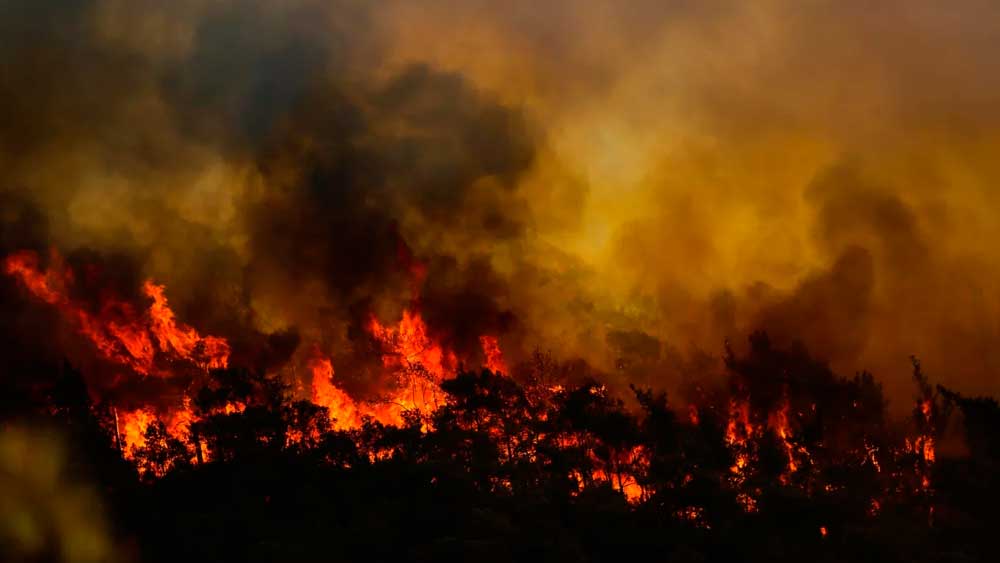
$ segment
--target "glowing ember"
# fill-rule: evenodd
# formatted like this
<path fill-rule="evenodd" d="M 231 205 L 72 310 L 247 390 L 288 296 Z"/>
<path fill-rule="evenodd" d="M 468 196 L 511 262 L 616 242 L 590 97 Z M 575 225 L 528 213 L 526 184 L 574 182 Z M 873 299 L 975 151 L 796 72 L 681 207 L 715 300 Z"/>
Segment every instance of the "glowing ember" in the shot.
<path fill-rule="evenodd" d="M 763 435 L 765 430 L 764 425 L 756 425 L 752 422 L 749 402 L 732 399 L 730 403 L 730 414 L 725 433 L 725 440 L 734 455 L 734 463 L 730 468 L 734 483 L 739 484 L 745 480 L 753 462 L 756 458 L 756 443 Z M 789 415 L 790 405 L 786 399 L 779 410 L 768 414 L 766 427 L 775 433 L 787 457 L 786 471 L 779 477 L 782 484 L 787 484 L 791 475 L 799 471 L 803 462 L 809 460 L 809 453 L 803 446 L 795 444 L 794 435 Z"/>
<path fill-rule="evenodd" d="M 736 500 L 738 504 L 742 507 L 745 512 L 750 513 L 757 512 L 758 508 L 757 500 L 752 496 L 744 492 L 742 492 L 737 495 Z"/>
<path fill-rule="evenodd" d="M 788 458 L 787 467 L 787 472 L 780 477 L 782 483 L 787 483 L 790 475 L 798 471 L 800 467 L 800 461 L 809 459 L 809 452 L 804 448 L 793 443 L 792 437 L 793 433 L 791 428 L 788 414 L 790 406 L 786 399 L 781 408 L 770 419 L 770 425 L 777 435 Z"/>
<path fill-rule="evenodd" d="M 749 404 L 745 402 L 738 402 L 734 399 L 730 401 L 730 416 L 726 427 L 725 438 L 726 444 L 734 451 L 735 457 L 734 465 L 730 469 L 736 482 L 740 482 L 746 477 L 745 473 L 749 465 L 749 452 L 748 448 L 750 440 L 755 434 L 755 429 L 750 420 Z"/>
<path fill-rule="evenodd" d="M 925 461 L 928 465 L 933 464 L 935 460 L 935 440 L 932 432 L 933 428 L 932 411 L 932 400 L 926 399 L 919 403 L 920 411 L 924 418 L 928 431 L 916 439 L 916 448 Z"/>
<path fill-rule="evenodd" d="M 641 445 L 626 450 L 610 451 L 610 458 L 606 461 L 597 456 L 595 452 L 588 448 L 588 456 L 596 468 L 591 477 L 593 482 L 610 484 L 613 489 L 622 493 L 630 503 L 637 503 L 646 498 L 647 492 L 638 481 L 637 474 L 648 469 L 649 461 L 647 453 Z M 575 436 L 570 436 L 560 441 L 566 446 L 580 445 L 584 443 Z"/>
<path fill-rule="evenodd" d="M 906 449 L 915 454 L 918 460 L 916 470 L 920 480 L 920 487 L 927 493 L 932 492 L 931 473 L 936 458 L 935 445 L 935 421 L 933 415 L 933 401 L 929 393 L 925 390 L 924 397 L 918 401 L 916 410 L 918 414 L 917 421 L 920 434 L 911 441 L 908 437 L 905 441 Z M 932 514 L 933 505 L 929 507 Z"/>
<path fill-rule="evenodd" d="M 732 400 L 730 403 L 730 417 L 727 425 L 725 437 L 727 443 L 731 445 L 743 445 L 754 433 L 754 428 L 749 419 L 750 415 L 748 403 Z"/>
<path fill-rule="evenodd" d="M 793 451 L 793 447 L 790 441 L 791 432 L 789 426 L 787 414 L 789 409 L 787 401 L 776 415 L 775 430 L 783 445 L 789 458 L 788 465 L 788 472 L 794 472 L 798 469 L 794 458 Z"/>
<path fill-rule="evenodd" d="M 690 424 L 694 426 L 698 426 L 700 421 L 699 416 L 698 410 L 697 406 L 692 404 L 688 406 L 688 416 Z"/>
<path fill-rule="evenodd" d="M 869 463 L 875 468 L 876 472 L 881 473 L 881 465 L 879 461 L 877 456 L 878 452 L 878 448 L 875 446 L 870 444 L 866 441 L 865 443 L 866 455 L 864 463 Z"/>

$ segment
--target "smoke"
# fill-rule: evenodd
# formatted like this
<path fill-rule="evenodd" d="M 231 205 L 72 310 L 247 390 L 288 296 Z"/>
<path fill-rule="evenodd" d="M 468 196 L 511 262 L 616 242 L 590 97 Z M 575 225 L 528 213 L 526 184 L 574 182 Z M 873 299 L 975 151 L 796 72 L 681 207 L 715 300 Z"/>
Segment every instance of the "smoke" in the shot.
<path fill-rule="evenodd" d="M 908 355 L 917 354 L 942 383 L 974 392 L 996 392 L 1000 259 L 991 242 L 996 236 L 1000 75 L 995 52 L 1000 16 L 993 2 L 891 2 L 874 7 L 862 2 L 545 2 L 242 0 L 177 2 L 85 0 L 52 4 L 2 0 L 0 4 L 0 242 L 3 250 L 60 248 L 77 267 L 99 264 L 103 274 L 79 290 L 133 296 L 146 276 L 164 283 L 177 316 L 204 333 L 228 337 L 237 363 L 278 370 L 308 344 L 321 346 L 344 376 L 367 361 L 363 326 L 371 315 L 392 323 L 406 308 L 419 307 L 434 338 L 463 355 L 475 354 L 479 334 L 499 334 L 505 353 L 515 362 L 540 346 L 566 358 L 582 358 L 618 381 L 674 387 L 695 364 L 760 328 L 779 341 L 799 340 L 842 372 L 869 368 L 886 381 L 890 397 L 909 397 Z M 52 357 L 46 334 L 59 324 L 29 305 L 9 279 L 0 288 L 18 355 Z"/>

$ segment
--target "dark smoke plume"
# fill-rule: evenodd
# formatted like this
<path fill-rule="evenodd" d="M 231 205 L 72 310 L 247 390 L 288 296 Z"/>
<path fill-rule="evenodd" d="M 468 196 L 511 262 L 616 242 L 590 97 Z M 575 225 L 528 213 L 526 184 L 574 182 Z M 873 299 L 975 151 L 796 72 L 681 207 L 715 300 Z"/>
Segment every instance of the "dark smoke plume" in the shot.
<path fill-rule="evenodd" d="M 909 389 L 906 357 L 919 353 L 930 370 L 974 393 L 995 391 L 1000 302 L 992 290 L 1000 270 L 995 250 L 998 105 L 995 2 L 965 0 L 946 11 L 933 1 L 891 2 L 875 10 L 862 2 L 771 3 L 754 8 L 740 2 L 546 2 L 384 2 L 296 0 L 157 1 L 86 0 L 52 3 L 0 1 L 0 252 L 58 250 L 72 266 L 101 272 L 73 289 L 92 308 L 105 292 L 142 306 L 142 280 L 162 282 L 179 320 L 231 342 L 233 363 L 271 372 L 300 369 L 307 349 L 318 345 L 348 381 L 372 360 L 365 325 L 372 316 L 391 324 L 408 308 L 419 308 L 434 338 L 464 356 L 477 354 L 480 334 L 496 334 L 513 364 L 540 348 L 590 364 L 619 382 L 674 387 L 707 358 L 721 360 L 721 344 L 762 328 L 780 342 L 800 340 L 843 373 L 869 367 L 887 382 L 890 398 Z M 23 375 L 33 362 L 82 357 L 70 327 L 29 301 L 13 279 L 0 282 L 11 370 Z"/>

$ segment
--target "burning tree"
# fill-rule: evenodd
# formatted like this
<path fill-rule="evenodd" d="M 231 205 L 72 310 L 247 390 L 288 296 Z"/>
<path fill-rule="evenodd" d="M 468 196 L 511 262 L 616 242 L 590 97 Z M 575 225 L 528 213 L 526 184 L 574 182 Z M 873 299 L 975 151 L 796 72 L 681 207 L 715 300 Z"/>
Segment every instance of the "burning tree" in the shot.
<path fill-rule="evenodd" d="M 107 290 L 88 301 L 75 292 L 76 276 L 54 253 L 46 268 L 35 254 L 19 253 L 6 260 L 6 271 L 43 305 L 56 311 L 97 360 L 97 372 L 114 374 L 110 384 L 68 369 L 27 410 L 79 437 L 79 458 L 93 460 L 122 517 L 159 559 L 201 555 L 217 547 L 253 558 L 246 529 L 286 550 L 298 531 L 329 524 L 351 557 L 493 552 L 498 546 L 481 538 L 515 537 L 518 548 L 504 557 L 542 552 L 572 559 L 583 552 L 603 560 L 651 549 L 677 556 L 731 557 L 748 550 L 778 559 L 818 552 L 847 561 L 866 553 L 905 554 L 915 560 L 941 546 L 975 554 L 983 527 L 970 522 L 990 518 L 995 491 L 997 407 L 993 399 L 971 399 L 932 383 L 915 359 L 912 370 L 917 393 L 910 421 L 892 420 L 880 385 L 869 372 L 841 378 L 800 346 L 778 347 L 763 333 L 752 334 L 744 355 L 726 346 L 724 379 L 703 379 L 699 392 L 676 406 L 662 390 L 610 387 L 605 376 L 581 362 L 560 362 L 543 353 L 509 366 L 496 336 L 477 335 L 475 355 L 453 348 L 425 322 L 415 297 L 396 324 L 382 322 L 370 313 L 355 333 L 359 349 L 371 356 L 381 387 L 360 389 L 347 368 L 335 370 L 336 356 L 318 343 L 305 344 L 285 368 L 261 369 L 233 359 L 242 351 L 223 337 L 204 335 L 180 320 L 168 304 L 165 287 L 148 280 L 131 299 Z M 226 536 L 188 545 L 174 533 L 204 521 L 220 522 Z M 941 455 L 957 411 L 967 455 Z M 161 512 L 155 519 L 133 520 L 140 498 Z M 419 507 L 420 522 L 405 518 L 403 505 Z M 905 545 L 897 538 L 917 535 L 921 540 Z M 373 548 L 370 542 L 384 536 L 394 538 Z M 481 370 L 465 369 L 466 361 L 480 362 Z"/>

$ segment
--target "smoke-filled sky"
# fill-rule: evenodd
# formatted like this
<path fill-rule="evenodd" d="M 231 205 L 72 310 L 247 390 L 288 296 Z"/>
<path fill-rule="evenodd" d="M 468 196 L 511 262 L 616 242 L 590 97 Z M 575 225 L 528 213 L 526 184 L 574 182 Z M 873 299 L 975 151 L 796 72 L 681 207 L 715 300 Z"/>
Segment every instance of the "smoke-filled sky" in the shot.
<path fill-rule="evenodd" d="M 315 341 L 336 358 L 350 356 L 358 325 L 370 311 L 390 322 L 419 294 L 421 310 L 434 335 L 459 352 L 474 349 L 479 334 L 499 334 L 506 355 L 516 360 L 538 347 L 647 384 L 673 386 L 703 353 L 719 356 L 726 338 L 739 345 L 751 330 L 764 329 L 779 342 L 800 341 L 844 374 L 867 368 L 886 382 L 890 397 L 910 397 L 908 356 L 915 353 L 938 381 L 971 392 L 1000 392 L 1000 249 L 1000 190 L 1000 4 L 990 0 L 774 1 L 421 0 L 177 0 L 0 1 L 0 250 L 59 248 L 71 263 L 101 264 L 101 281 L 135 291 L 144 276 L 163 282 L 180 317 L 207 333 L 225 335 L 254 362 L 279 362 L 296 346 Z M 34 314 L 19 304 L 7 316 Z"/>

